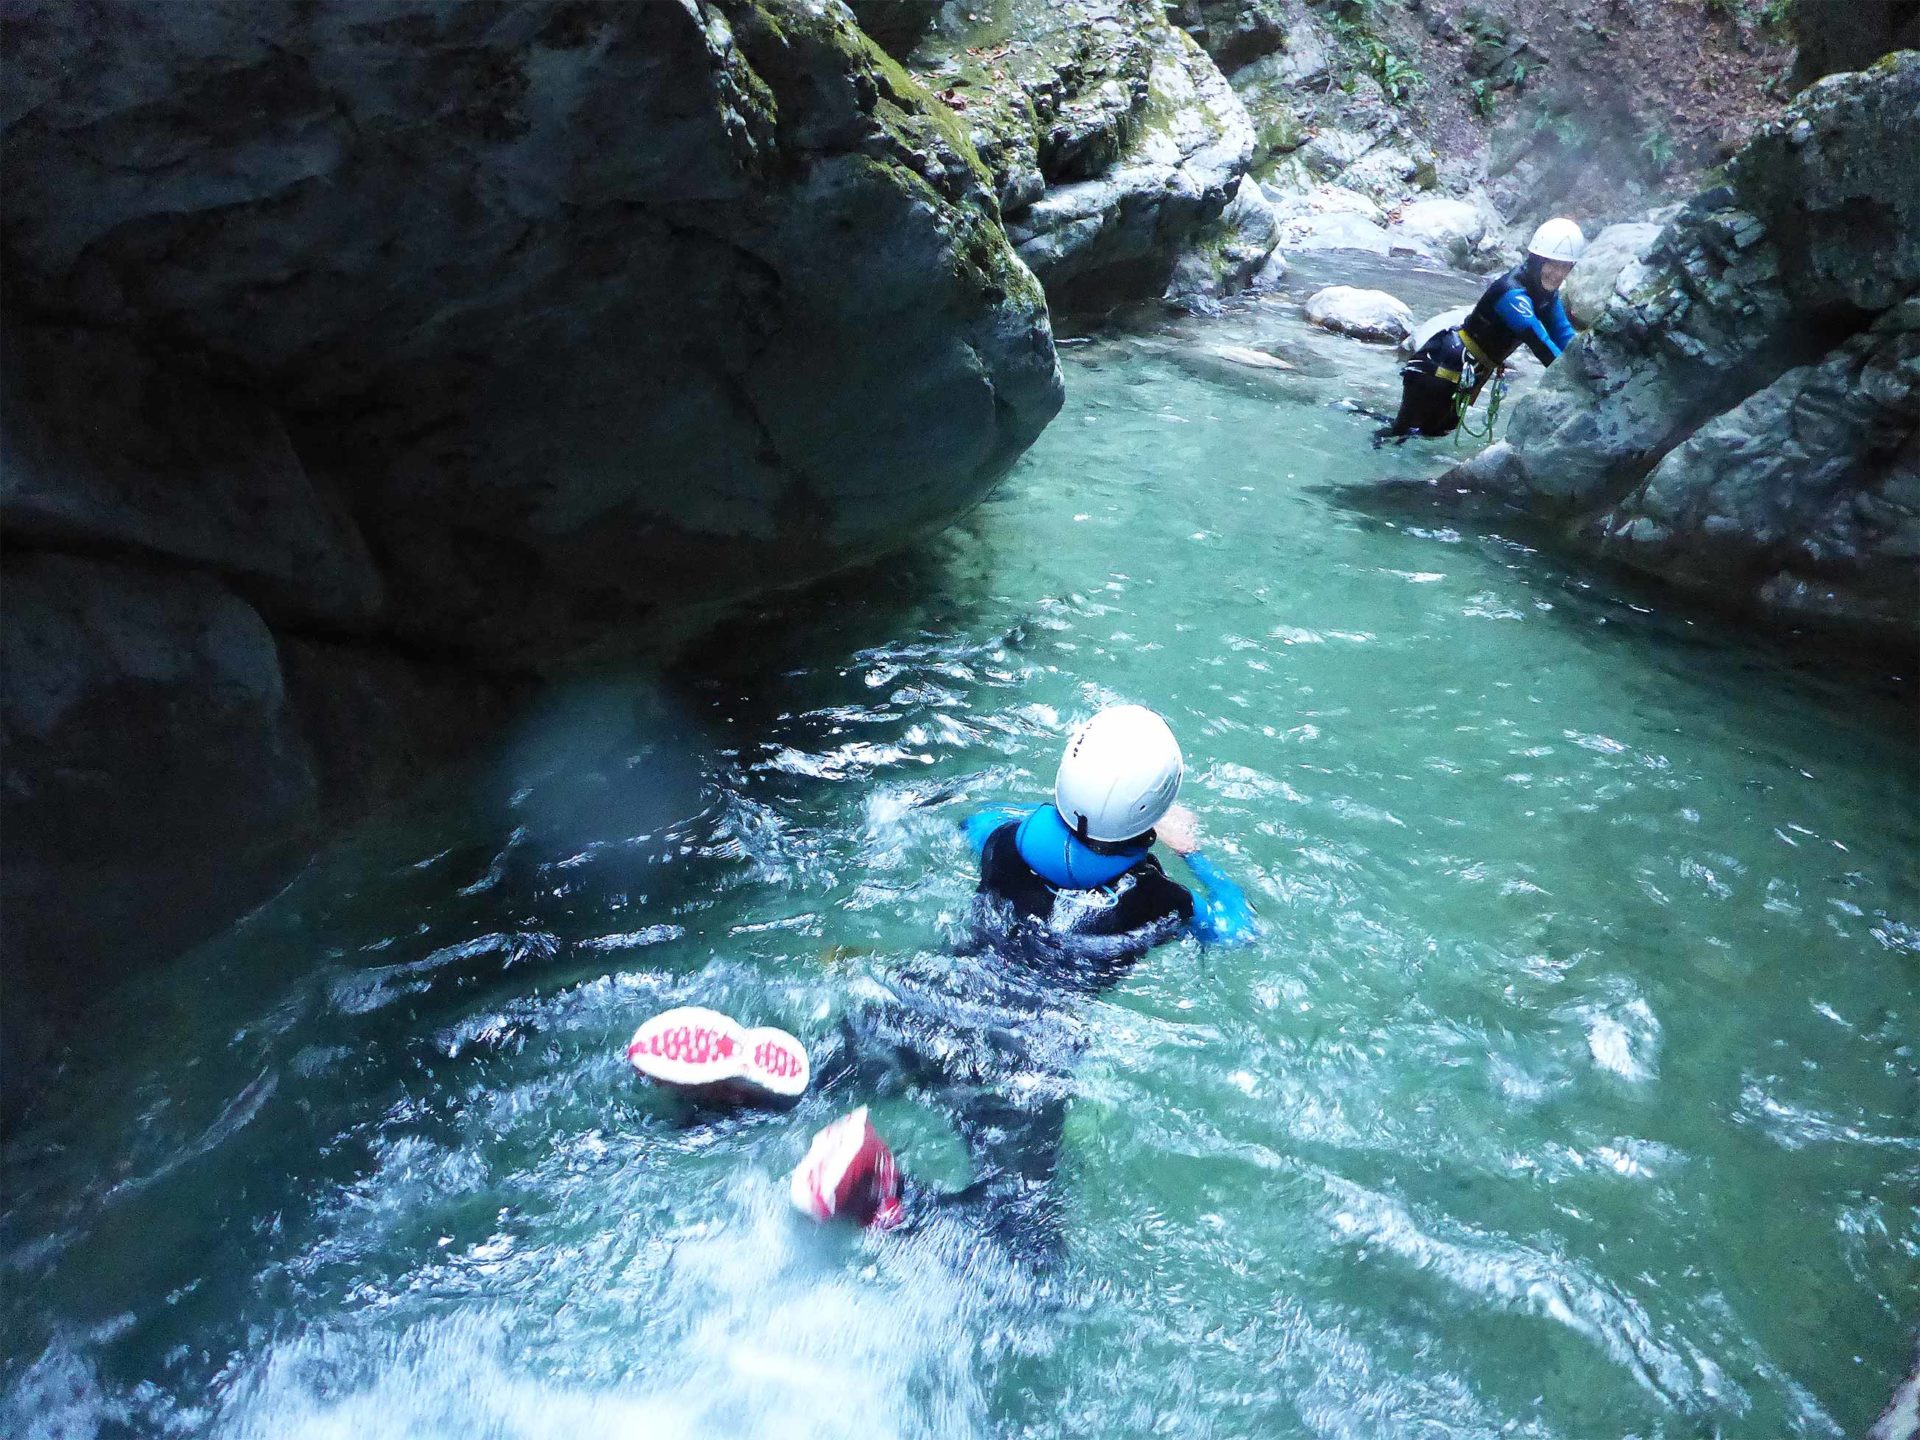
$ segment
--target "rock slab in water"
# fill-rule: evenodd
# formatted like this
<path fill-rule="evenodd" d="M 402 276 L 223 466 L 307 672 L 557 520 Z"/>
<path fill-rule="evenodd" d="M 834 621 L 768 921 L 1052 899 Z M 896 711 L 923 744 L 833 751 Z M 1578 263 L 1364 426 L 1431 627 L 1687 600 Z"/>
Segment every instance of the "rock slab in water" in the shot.
<path fill-rule="evenodd" d="M 21 0 L 7 12 L 4 461 L 11 649 L 6 679 L 7 948 L 12 961 L 79 980 L 178 947 L 250 905 L 327 823 L 470 740 L 523 670 L 588 642 L 646 633 L 657 615 L 824 573 L 898 546 L 978 501 L 1058 409 L 1063 395 L 1043 293 L 1001 231 L 990 173 L 960 122 L 860 33 L 843 9 L 785 1 L 505 7 L 319 0 L 295 6 L 127 5 L 90 9 Z M 159 895 L 169 923 L 141 922 Z"/>
<path fill-rule="evenodd" d="M 1412 332 L 1413 318 L 1409 307 L 1395 297 L 1382 291 L 1335 285 L 1321 290 L 1309 297 L 1304 308 L 1309 321 L 1324 328 L 1363 340 L 1396 344 Z"/>
<path fill-rule="evenodd" d="M 1296 368 L 1291 362 L 1263 351 L 1236 345 L 1213 346 L 1211 353 L 1234 364 L 1260 370 L 1290 371 Z"/>
<path fill-rule="evenodd" d="M 1453 328 L 1463 324 L 1474 308 L 1470 305 L 1458 307 L 1441 312 L 1418 324 L 1402 344 L 1401 348 L 1410 353 L 1417 353 L 1440 331 Z"/>
<path fill-rule="evenodd" d="M 1914 339 L 1920 281 L 1920 171 L 1888 159 L 1920 154 L 1920 53 L 1905 50 L 1862 72 L 1832 76 L 1809 88 L 1731 164 L 1731 185 L 1699 195 L 1669 222 L 1593 326 L 1514 408 L 1508 439 L 1447 476 L 1454 485 L 1495 490 L 1564 523 L 1571 541 L 1773 621 L 1912 652 L 1920 643 L 1920 370 Z"/>

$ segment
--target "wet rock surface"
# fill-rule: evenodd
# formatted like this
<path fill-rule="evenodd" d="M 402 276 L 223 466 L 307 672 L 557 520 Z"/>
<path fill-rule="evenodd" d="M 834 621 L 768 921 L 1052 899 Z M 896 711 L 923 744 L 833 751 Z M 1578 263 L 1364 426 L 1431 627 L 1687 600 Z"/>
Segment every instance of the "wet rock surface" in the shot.
<path fill-rule="evenodd" d="M 1323 328 L 1364 340 L 1397 344 L 1411 334 L 1413 327 L 1412 313 L 1406 304 L 1387 292 L 1348 286 L 1333 286 L 1317 291 L 1305 302 L 1304 313 L 1309 321 Z"/>
<path fill-rule="evenodd" d="M 1815 85 L 1734 161 L 1729 185 L 1701 194 L 1667 225 L 1594 326 L 1514 409 L 1508 439 L 1450 474 L 1447 482 L 1497 491 L 1561 522 L 1576 543 L 1758 615 L 1907 650 L 1920 643 L 1920 365 L 1914 339 L 1920 278 L 1920 178 L 1885 157 L 1920 153 L 1920 53 L 1908 51 Z"/>
<path fill-rule="evenodd" d="M 992 180 L 961 125 L 835 8 L 768 3 L 449 7 L 407 0 L 391 5 L 8 7 L 4 511 L 9 547 L 7 726 L 8 944 L 15 961 L 56 973 L 165 953 L 225 922 L 337 820 L 485 726 L 519 676 L 611 635 L 643 636 L 659 616 L 821 574 L 902 544 L 976 502 L 1059 408 L 1061 391 L 1044 296 L 1000 229 Z M 153 895 L 168 896 L 169 924 L 139 923 Z"/>
<path fill-rule="evenodd" d="M 1595 235 L 1563 285 L 1562 300 L 1575 326 L 1591 327 L 1616 293 L 1630 294 L 1645 276 L 1641 262 L 1660 232 L 1660 225 L 1647 222 L 1626 222 L 1608 226 Z"/>
<path fill-rule="evenodd" d="M 1394 216 L 1387 232 L 1392 246 L 1460 268 L 1472 268 L 1490 227 L 1486 210 L 1465 200 L 1439 197 L 1406 204 Z"/>
<path fill-rule="evenodd" d="M 1223 293 L 1242 287 L 1273 246 L 1263 224 L 1247 224 L 1246 203 L 1229 215 L 1253 153 L 1254 137 L 1245 111 L 1215 64 L 1188 34 L 1168 23 L 1163 7 L 1145 0 L 1013 0 L 992 23 L 935 35 L 914 55 L 915 70 L 957 109 L 992 176 L 1009 235 L 1058 310 L 1087 310 L 1163 292 L 1172 284 L 1180 295 Z"/>

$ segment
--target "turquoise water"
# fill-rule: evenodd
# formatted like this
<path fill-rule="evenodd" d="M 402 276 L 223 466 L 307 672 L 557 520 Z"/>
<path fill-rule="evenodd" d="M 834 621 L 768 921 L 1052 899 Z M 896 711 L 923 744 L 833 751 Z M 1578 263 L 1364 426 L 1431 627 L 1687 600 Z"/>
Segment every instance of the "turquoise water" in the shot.
<path fill-rule="evenodd" d="M 232 934 L 101 1002 L 52 1096 L 10 1147 L 0 1245 L 7 1344 L 0 1426 L 9 1436 L 868 1436 L 1763 1437 L 1859 1434 L 1904 1370 L 1920 1265 L 1914 984 L 1920 936 L 1915 754 L 1903 697 L 1867 679 L 1826 680 L 1644 594 L 1558 563 L 1502 527 L 1420 504 L 1371 505 L 1340 486 L 1437 470 L 1431 451 L 1373 452 L 1342 398 L 1385 404 L 1393 372 L 1383 352 L 1306 332 L 1282 299 L 1221 319 L 1069 347 L 1069 406 L 991 503 L 916 555 L 743 619 L 660 673 L 599 675 L 561 688 L 492 754 L 337 849 Z M 1242 950 L 1171 944 L 1058 1020 L 1078 1049 L 1059 1185 L 1065 1254 L 1050 1270 L 1014 1263 L 961 1211 L 884 1238 L 810 1227 L 788 1213 L 782 1182 L 813 1130 L 862 1096 L 812 1096 L 794 1112 L 685 1124 L 621 1062 L 632 1026 L 668 1003 L 705 1002 L 829 1045 L 843 1011 L 943 966 L 973 885 L 957 822 L 980 804 L 1041 796 L 1070 723 L 1111 699 L 1157 706 L 1181 735 L 1210 853 L 1249 887 L 1264 934 Z M 875 1112 L 914 1175 L 957 1189 L 967 1162 L 937 1101 L 906 1093 Z M 1204 353 L 1219 342 L 1273 344 L 1297 369 L 1256 376 Z M 1459 287 L 1409 279 L 1438 309 Z"/>

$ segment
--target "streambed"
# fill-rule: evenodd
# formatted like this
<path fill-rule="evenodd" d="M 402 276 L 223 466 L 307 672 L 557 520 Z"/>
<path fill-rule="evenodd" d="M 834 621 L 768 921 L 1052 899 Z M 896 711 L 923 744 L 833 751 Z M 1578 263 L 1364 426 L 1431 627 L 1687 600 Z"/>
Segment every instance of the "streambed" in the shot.
<path fill-rule="evenodd" d="M 101 1000 L 57 1087 L 9 1144 L 1 1235 L 5 1434 L 295 1436 L 1825 1436 L 1861 1433 L 1904 1368 L 1920 1255 L 1914 982 L 1920 939 L 1920 833 L 1907 694 L 1867 677 L 1827 678 L 1634 589 L 1564 566 L 1494 520 L 1362 501 L 1351 487 L 1437 474 L 1453 446 L 1375 450 L 1347 401 L 1392 409 L 1391 354 L 1306 329 L 1293 302 L 1316 282 L 1367 278 L 1303 265 L 1293 291 L 1204 322 L 1152 322 L 1066 346 L 1069 404 L 990 503 L 917 554 L 739 620 L 662 670 L 598 674 L 559 688 L 489 755 L 336 849 L 231 934 Z M 814 1129 L 860 1097 L 815 1095 L 793 1112 L 688 1123 L 624 1069 L 624 1039 L 655 1008 L 705 1002 L 829 1045 L 846 1008 L 943 959 L 973 888 L 959 821 L 981 805 L 1041 797 L 1070 723 L 1111 699 L 1153 704 L 1173 721 L 1212 853 L 1253 895 L 1264 933 L 1241 950 L 1169 944 L 1084 1008 L 1060 1172 L 1065 1254 L 1041 1272 L 1011 1260 L 959 1214 L 886 1238 L 811 1228 L 787 1211 L 783 1179 Z M 958 1188 L 967 1163 L 937 1102 L 903 1093 L 875 1115 L 917 1177 Z M 1472 296 L 1465 281 L 1380 268 L 1423 314 Z M 1293 368 L 1254 371 L 1218 347 L 1262 347 Z"/>

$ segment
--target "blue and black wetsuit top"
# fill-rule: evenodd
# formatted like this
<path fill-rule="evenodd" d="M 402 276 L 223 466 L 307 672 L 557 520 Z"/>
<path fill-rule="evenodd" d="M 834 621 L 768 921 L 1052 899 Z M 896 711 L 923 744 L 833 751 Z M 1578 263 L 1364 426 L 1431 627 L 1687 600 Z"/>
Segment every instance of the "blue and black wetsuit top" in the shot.
<path fill-rule="evenodd" d="M 1576 336 L 1557 291 L 1549 291 L 1540 283 L 1541 258 L 1529 255 L 1522 264 L 1497 279 L 1488 287 L 1461 328 L 1488 363 L 1501 364 L 1524 342 L 1544 364 L 1552 364 Z"/>
<path fill-rule="evenodd" d="M 1168 877 L 1152 851 L 1152 833 L 1119 845 L 1080 840 L 1050 803 L 1025 811 L 991 810 L 970 818 L 965 827 L 981 859 L 978 895 L 987 903 L 976 920 L 976 940 L 994 949 L 1027 948 L 1037 942 L 1050 952 L 1070 951 L 1075 962 L 1132 963 L 1154 945 L 1184 932 L 1207 941 L 1235 941 L 1253 933 L 1252 913 L 1240 888 L 1197 853 L 1184 858 L 1204 890 L 1202 897 Z"/>

